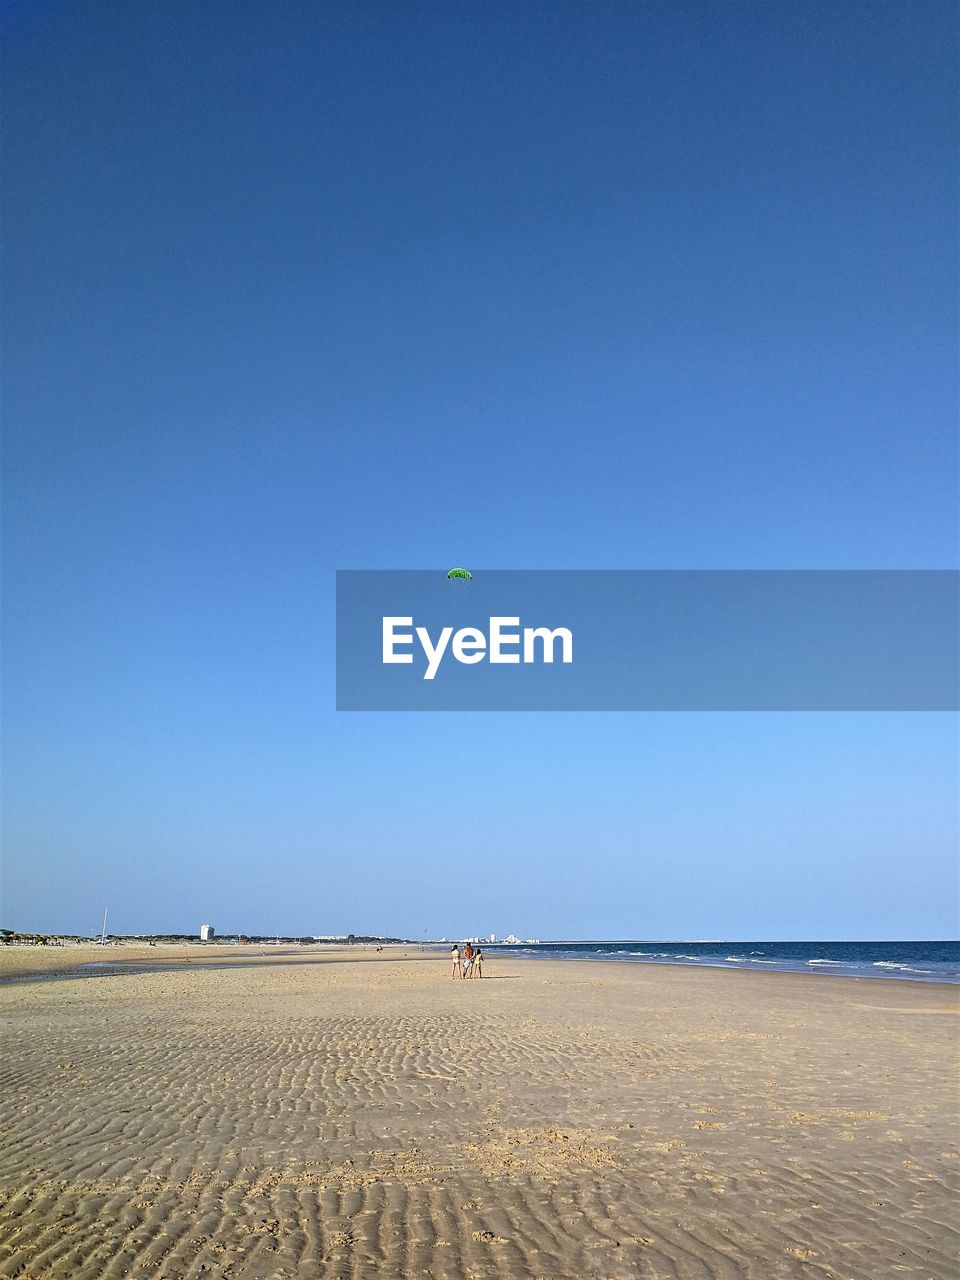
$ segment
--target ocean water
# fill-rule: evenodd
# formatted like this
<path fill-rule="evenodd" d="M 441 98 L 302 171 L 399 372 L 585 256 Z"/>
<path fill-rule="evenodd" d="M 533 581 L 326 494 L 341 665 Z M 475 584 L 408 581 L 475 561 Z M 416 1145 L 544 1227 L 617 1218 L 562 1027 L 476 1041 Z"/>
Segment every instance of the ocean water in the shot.
<path fill-rule="evenodd" d="M 653 964 L 664 963 L 772 971 L 800 972 L 869 978 L 960 983 L 960 941 L 853 942 L 849 941 L 819 942 L 677 942 L 613 941 L 609 942 L 553 942 L 515 946 L 488 945 L 486 951 L 491 957 L 499 953 L 554 959 L 577 959 Z"/>

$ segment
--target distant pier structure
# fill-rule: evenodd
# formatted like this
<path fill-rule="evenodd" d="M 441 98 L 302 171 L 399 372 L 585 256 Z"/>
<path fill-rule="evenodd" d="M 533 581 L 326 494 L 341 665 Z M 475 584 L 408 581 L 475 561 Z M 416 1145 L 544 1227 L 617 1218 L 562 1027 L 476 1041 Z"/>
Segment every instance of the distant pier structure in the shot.
<path fill-rule="evenodd" d="M 202 924 L 200 927 L 200 938 L 201 942 L 212 942 L 215 938 L 215 929 L 213 925 L 209 924 Z"/>

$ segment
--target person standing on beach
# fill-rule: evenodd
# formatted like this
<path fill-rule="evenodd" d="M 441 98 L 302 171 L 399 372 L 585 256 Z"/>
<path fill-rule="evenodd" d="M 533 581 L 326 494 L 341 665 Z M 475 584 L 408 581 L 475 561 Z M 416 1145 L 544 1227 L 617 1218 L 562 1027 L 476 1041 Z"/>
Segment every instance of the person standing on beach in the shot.
<path fill-rule="evenodd" d="M 464 978 L 472 976 L 472 969 L 474 957 L 474 950 L 472 944 L 468 942 L 463 949 L 463 974 Z"/>
<path fill-rule="evenodd" d="M 460 950 L 457 943 L 451 949 L 451 959 L 452 963 L 451 978 L 462 977 L 460 961 Z"/>
<path fill-rule="evenodd" d="M 482 970 L 483 954 L 479 946 L 473 958 L 472 975 L 475 978 L 482 978 Z"/>

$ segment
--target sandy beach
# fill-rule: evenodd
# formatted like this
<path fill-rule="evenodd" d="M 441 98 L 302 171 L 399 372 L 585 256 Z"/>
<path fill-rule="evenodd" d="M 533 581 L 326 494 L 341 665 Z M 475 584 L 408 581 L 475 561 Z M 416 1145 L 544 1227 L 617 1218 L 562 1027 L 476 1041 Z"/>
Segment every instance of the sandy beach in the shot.
<path fill-rule="evenodd" d="M 279 1277 L 656 1278 L 800 1278 L 953 1280 L 958 1274 L 958 990 L 943 985 L 693 968 L 506 959 L 490 954 L 484 981 L 451 982 L 445 956 L 412 948 L 266 950 L 195 948 L 8 950 L 0 955 L 0 977 L 94 960 L 172 964 L 172 970 L 0 986 L 4 1150 L 0 1175 L 0 1276 L 111 1280 L 122 1276 L 272 1280 Z"/>

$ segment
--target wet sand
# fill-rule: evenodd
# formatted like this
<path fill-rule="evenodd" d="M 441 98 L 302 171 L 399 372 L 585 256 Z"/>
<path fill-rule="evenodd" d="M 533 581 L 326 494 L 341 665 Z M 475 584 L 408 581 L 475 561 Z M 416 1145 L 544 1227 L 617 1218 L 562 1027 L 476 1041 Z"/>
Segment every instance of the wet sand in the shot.
<path fill-rule="evenodd" d="M 446 957 L 417 950 L 256 949 L 161 948 L 0 952 L 0 975 L 88 960 L 176 963 L 177 970 L 0 987 L 3 1154 L 0 1166 L 0 1276 L 111 1280 L 115 1277 L 221 1277 L 228 1280 L 287 1277 L 666 1278 L 799 1278 L 956 1280 L 958 1268 L 958 989 L 941 985 L 691 968 L 489 958 L 484 981 L 450 982 Z M 229 968 L 199 968 L 223 957 Z"/>

